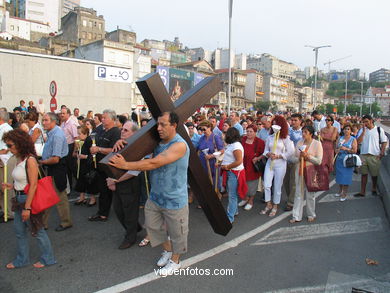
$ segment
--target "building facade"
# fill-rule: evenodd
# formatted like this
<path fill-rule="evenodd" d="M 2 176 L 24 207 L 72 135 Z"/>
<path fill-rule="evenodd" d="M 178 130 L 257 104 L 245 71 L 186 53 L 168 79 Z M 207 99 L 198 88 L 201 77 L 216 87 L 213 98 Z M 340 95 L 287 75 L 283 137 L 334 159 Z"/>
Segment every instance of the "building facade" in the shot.
<path fill-rule="evenodd" d="M 60 24 L 62 13 L 62 0 L 11 0 L 11 4 L 13 5 L 14 9 L 14 16 L 24 19 L 30 20 L 42 23 L 49 25 L 51 32 L 58 32 L 60 28 Z"/>
<path fill-rule="evenodd" d="M 61 19 L 62 33 L 55 37 L 58 39 L 75 43 L 82 45 L 97 41 L 105 38 L 105 21 L 103 15 L 97 15 L 97 12 L 93 9 L 86 8 L 82 7 L 77 7 L 66 15 Z"/>
<path fill-rule="evenodd" d="M 61 0 L 61 6 L 62 8 L 61 13 L 61 17 L 62 17 L 69 13 L 69 12 L 75 10 L 73 9 L 80 6 L 80 0 Z"/>
<path fill-rule="evenodd" d="M 369 81 L 374 83 L 379 82 L 383 82 L 385 83 L 390 82 L 390 70 L 383 68 L 380 69 L 369 74 Z"/>

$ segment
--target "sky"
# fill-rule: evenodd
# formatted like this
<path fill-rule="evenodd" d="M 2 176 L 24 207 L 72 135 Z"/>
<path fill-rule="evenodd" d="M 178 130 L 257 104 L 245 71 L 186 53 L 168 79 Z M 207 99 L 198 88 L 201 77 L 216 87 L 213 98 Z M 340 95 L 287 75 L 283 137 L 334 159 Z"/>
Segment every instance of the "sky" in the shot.
<path fill-rule="evenodd" d="M 352 55 L 351 57 L 330 64 L 330 70 L 347 70 L 359 68 L 368 75 L 370 72 L 383 68 L 390 69 L 390 0 L 234 0 L 233 5 L 232 32 L 232 48 L 235 53 L 257 54 L 268 53 L 278 58 L 295 64 L 302 69 L 307 66 L 314 66 L 314 51 L 304 45 L 319 46 L 331 44 L 331 48 L 319 49 L 318 69 L 328 71 L 329 66 L 323 63 Z M 136 31 L 138 43 L 145 39 L 170 40 L 179 37 L 184 46 L 191 48 L 202 47 L 210 51 L 220 47 L 228 48 L 228 0 L 108 0 L 81 0 L 82 6 L 94 9 L 105 18 L 107 31 L 115 30 L 118 25 L 121 29 Z"/>

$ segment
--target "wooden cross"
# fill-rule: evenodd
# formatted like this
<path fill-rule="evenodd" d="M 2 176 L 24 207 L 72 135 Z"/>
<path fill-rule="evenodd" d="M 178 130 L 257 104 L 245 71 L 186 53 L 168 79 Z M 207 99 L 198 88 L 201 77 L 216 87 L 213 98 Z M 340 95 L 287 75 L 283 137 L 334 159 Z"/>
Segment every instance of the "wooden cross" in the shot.
<path fill-rule="evenodd" d="M 127 145 L 119 153 L 128 161 L 136 161 L 153 152 L 160 140 L 157 130 L 157 120 L 160 114 L 167 111 L 175 111 L 179 117 L 179 124 L 176 130 L 187 143 L 190 149 L 189 172 L 189 183 L 215 233 L 226 236 L 232 227 L 232 226 L 221 203 L 216 194 L 207 174 L 201 164 L 200 160 L 183 124 L 200 106 L 207 102 L 221 90 L 221 83 L 219 79 L 215 77 L 209 77 L 204 79 L 173 103 L 158 73 L 151 73 L 136 82 L 139 89 L 154 119 L 150 120 L 147 125 L 142 128 L 127 140 Z M 110 158 L 115 153 L 111 153 L 99 162 L 109 176 L 118 178 L 125 172 L 113 167 L 108 164 Z"/>

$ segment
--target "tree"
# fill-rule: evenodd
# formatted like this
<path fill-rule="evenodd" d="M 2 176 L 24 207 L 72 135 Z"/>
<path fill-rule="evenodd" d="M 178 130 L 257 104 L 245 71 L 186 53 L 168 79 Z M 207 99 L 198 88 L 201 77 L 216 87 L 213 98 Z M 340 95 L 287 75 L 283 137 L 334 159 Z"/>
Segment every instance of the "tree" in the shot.
<path fill-rule="evenodd" d="M 255 104 L 255 108 L 259 111 L 261 111 L 265 112 L 269 110 L 271 106 L 271 102 L 269 101 L 260 101 Z"/>

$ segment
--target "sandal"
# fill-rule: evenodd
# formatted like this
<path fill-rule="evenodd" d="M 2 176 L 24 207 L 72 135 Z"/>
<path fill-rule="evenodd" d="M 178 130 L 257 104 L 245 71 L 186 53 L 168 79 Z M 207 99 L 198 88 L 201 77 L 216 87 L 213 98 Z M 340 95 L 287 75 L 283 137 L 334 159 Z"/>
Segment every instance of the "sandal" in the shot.
<path fill-rule="evenodd" d="M 150 242 L 150 240 L 146 238 L 144 238 L 138 245 L 139 247 L 143 247 L 148 245 Z"/>
<path fill-rule="evenodd" d="M 99 216 L 101 215 L 98 214 L 91 216 L 87 219 L 90 221 L 100 221 L 104 222 L 107 221 L 107 217 Z"/>
<path fill-rule="evenodd" d="M 85 199 L 83 200 L 79 200 L 75 202 L 74 201 L 74 205 L 83 205 L 87 203 L 87 200 Z"/>
<path fill-rule="evenodd" d="M 43 268 L 46 266 L 40 262 L 37 262 L 32 265 L 36 268 Z"/>
<path fill-rule="evenodd" d="M 16 267 L 12 264 L 14 263 L 8 263 L 6 266 L 7 269 L 15 269 Z"/>
<path fill-rule="evenodd" d="M 308 217 L 308 222 L 313 222 L 317 219 L 315 217 Z"/>
<path fill-rule="evenodd" d="M 269 217 L 274 217 L 275 216 L 277 212 L 277 208 L 272 208 L 271 213 L 270 211 Z"/>
<path fill-rule="evenodd" d="M 266 206 L 263 210 L 260 211 L 260 214 L 264 215 L 265 214 L 273 208 L 271 207 Z"/>
<path fill-rule="evenodd" d="M 297 223 L 301 222 L 301 220 L 297 220 L 293 218 L 289 220 L 289 223 L 294 224 L 292 223 Z"/>

